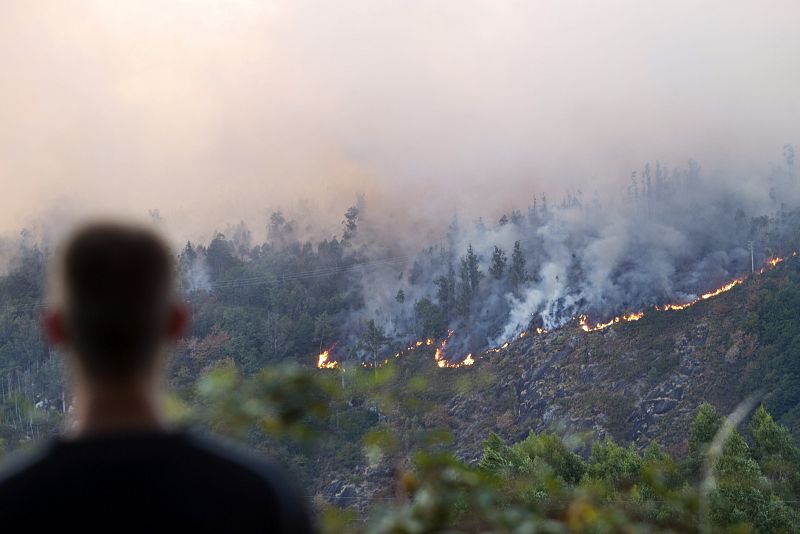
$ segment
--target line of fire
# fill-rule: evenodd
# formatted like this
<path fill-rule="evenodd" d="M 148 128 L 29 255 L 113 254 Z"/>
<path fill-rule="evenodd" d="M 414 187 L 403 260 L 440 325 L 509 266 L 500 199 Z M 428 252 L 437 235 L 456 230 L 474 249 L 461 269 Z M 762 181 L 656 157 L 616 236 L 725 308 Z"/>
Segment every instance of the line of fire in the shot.
<path fill-rule="evenodd" d="M 454 330 L 448 330 L 446 337 L 439 342 L 431 338 L 416 341 L 402 351 L 395 353 L 394 357 L 398 358 L 406 353 L 435 346 L 434 360 L 439 368 L 446 369 L 455 369 L 475 365 L 476 359 L 472 352 L 463 357 L 450 360 L 445 358 L 447 344 L 455 335 Z M 718 288 L 703 294 L 689 301 L 681 303 L 671 303 L 653 306 L 654 312 L 680 311 L 684 310 L 700 302 L 713 298 L 729 291 L 747 280 L 748 276 L 741 276 L 730 281 Z M 637 321 L 645 317 L 645 311 L 635 311 L 616 316 L 605 322 L 592 323 L 586 315 L 578 315 L 577 324 L 581 331 L 588 333 L 600 331 L 617 324 Z M 333 351 L 337 344 L 335 343 L 319 354 L 317 360 L 317 368 L 322 369 L 344 369 L 340 361 L 331 359 Z M 789 256 L 781 257 L 777 256 L 767 260 L 762 268 L 753 272 L 751 276 L 758 276 L 775 267 L 790 257 L 795 257 L 799 254 L 795 251 Z M 531 331 L 522 331 L 517 338 L 523 338 L 532 333 L 539 335 L 546 334 L 547 330 L 537 327 Z M 513 340 L 504 343 L 498 347 L 487 349 L 485 353 L 498 353 L 508 348 Z M 385 359 L 382 363 L 361 362 L 361 366 L 366 367 L 380 366 L 388 363 L 390 359 Z M 577 321 L 574 319 L 567 324 L 573 324 Z"/>

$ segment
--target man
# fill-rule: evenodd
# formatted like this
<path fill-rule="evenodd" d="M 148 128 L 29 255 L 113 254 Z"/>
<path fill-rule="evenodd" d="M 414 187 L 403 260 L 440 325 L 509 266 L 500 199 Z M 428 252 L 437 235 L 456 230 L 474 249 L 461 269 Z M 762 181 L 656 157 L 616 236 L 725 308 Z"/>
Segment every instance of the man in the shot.
<path fill-rule="evenodd" d="M 175 291 L 173 258 L 168 248 L 151 230 L 114 223 L 96 223 L 78 230 L 61 251 L 51 280 L 50 301 L 42 319 L 45 335 L 66 355 L 74 390 L 74 420 L 64 436 L 7 465 L 0 473 L 0 526 L 5 532 L 74 531 L 307 532 L 311 530 L 304 506 L 281 471 L 268 462 L 203 439 L 169 429 L 162 413 L 160 394 L 167 350 L 183 333 L 189 318 Z"/>

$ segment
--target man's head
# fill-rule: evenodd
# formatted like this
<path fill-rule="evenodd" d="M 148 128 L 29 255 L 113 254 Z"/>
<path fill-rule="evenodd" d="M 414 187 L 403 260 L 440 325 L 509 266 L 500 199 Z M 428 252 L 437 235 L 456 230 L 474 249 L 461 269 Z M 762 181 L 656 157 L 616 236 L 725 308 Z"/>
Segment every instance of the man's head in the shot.
<path fill-rule="evenodd" d="M 44 327 L 51 341 L 68 349 L 73 356 L 81 374 L 88 380 L 122 381 L 146 376 L 157 368 L 164 345 L 180 336 L 186 324 L 186 312 L 177 299 L 174 284 L 175 277 L 173 257 L 168 247 L 154 232 L 142 227 L 117 223 L 93 223 L 83 227 L 73 234 L 60 251 L 52 276 L 52 302 L 44 318 Z"/>

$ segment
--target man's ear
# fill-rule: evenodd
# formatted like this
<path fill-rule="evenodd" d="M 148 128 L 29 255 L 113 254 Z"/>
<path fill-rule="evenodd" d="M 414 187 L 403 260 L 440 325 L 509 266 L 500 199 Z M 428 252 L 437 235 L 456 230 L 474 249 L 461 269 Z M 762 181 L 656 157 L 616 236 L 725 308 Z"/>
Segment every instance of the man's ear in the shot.
<path fill-rule="evenodd" d="M 64 315 L 60 309 L 56 308 L 49 308 L 44 310 L 41 316 L 41 326 L 45 337 L 49 343 L 57 347 L 66 345 L 68 342 L 68 338 Z"/>
<path fill-rule="evenodd" d="M 190 314 L 188 306 L 181 302 L 177 302 L 170 306 L 167 329 L 167 337 L 170 342 L 175 342 L 183 336 L 189 326 Z"/>

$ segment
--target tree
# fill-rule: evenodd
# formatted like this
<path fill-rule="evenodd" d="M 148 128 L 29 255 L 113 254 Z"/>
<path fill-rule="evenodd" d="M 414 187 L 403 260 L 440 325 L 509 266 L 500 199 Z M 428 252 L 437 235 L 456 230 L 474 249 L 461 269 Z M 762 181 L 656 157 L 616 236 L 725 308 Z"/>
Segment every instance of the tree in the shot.
<path fill-rule="evenodd" d="M 434 282 L 437 288 L 437 299 L 439 307 L 445 317 L 449 319 L 456 304 L 456 298 L 455 291 L 456 287 L 455 274 L 452 264 L 449 264 L 447 275 L 436 278 Z"/>
<path fill-rule="evenodd" d="M 346 210 L 342 223 L 344 227 L 342 238 L 342 243 L 348 243 L 355 237 L 357 230 L 357 225 L 360 211 L 358 206 L 354 205 Z"/>
<path fill-rule="evenodd" d="M 403 290 L 399 289 L 395 297 L 396 302 L 400 303 L 398 304 L 403 304 L 405 301 L 405 294 Z"/>
<path fill-rule="evenodd" d="M 643 463 L 642 459 L 632 443 L 626 449 L 617 444 L 612 439 L 608 439 L 604 442 L 599 442 L 594 444 L 591 451 L 589 461 L 589 475 L 595 479 L 604 481 L 614 487 L 625 484 L 636 482 L 640 476 Z"/>
<path fill-rule="evenodd" d="M 183 250 L 179 256 L 179 265 L 187 264 L 191 264 L 196 258 L 196 253 L 191 241 L 187 241 L 187 242 Z"/>
<path fill-rule="evenodd" d="M 208 246 L 206 253 L 206 257 L 211 274 L 214 281 L 219 281 L 225 273 L 239 263 L 234 254 L 233 245 L 228 241 L 222 233 L 218 233 Z"/>
<path fill-rule="evenodd" d="M 480 469 L 494 473 L 501 474 L 519 464 L 513 450 L 494 432 L 490 432 L 483 445 L 483 455 L 478 465 Z"/>
<path fill-rule="evenodd" d="M 800 494 L 800 450 L 795 444 L 793 437 L 787 428 L 775 422 L 771 415 L 761 405 L 755 412 L 750 423 L 750 433 L 753 439 L 753 455 L 776 490 L 784 499 L 793 494 Z"/>
<path fill-rule="evenodd" d="M 466 268 L 468 282 L 471 298 L 477 295 L 479 288 L 480 281 L 484 276 L 479 267 L 479 258 L 475 252 L 471 244 L 469 244 L 466 257 L 462 259 L 462 263 Z"/>
<path fill-rule="evenodd" d="M 478 292 L 480 281 L 483 275 L 479 267 L 479 259 L 474 250 L 471 243 L 468 248 L 466 256 L 461 259 L 459 271 L 459 277 L 460 281 L 459 288 L 459 311 L 461 315 L 467 317 L 469 312 L 472 301 Z"/>
<path fill-rule="evenodd" d="M 713 467 L 718 483 L 710 496 L 711 506 L 711 518 L 714 525 L 741 531 L 754 529 L 758 532 L 791 532 L 796 530 L 797 513 L 776 497 L 761 482 L 763 477 L 759 464 L 754 460 L 747 444 L 740 434 L 734 431 L 726 441 L 721 455 Z"/>
<path fill-rule="evenodd" d="M 345 213 L 342 223 L 344 227 L 342 238 L 342 244 L 348 246 L 357 233 L 359 220 L 364 216 L 366 209 L 366 203 L 364 195 L 360 194 L 357 197 L 355 205 L 349 207 Z"/>
<path fill-rule="evenodd" d="M 380 351 L 383 347 L 389 343 L 390 339 L 386 334 L 384 329 L 379 325 L 377 325 L 373 319 L 368 319 L 365 324 L 365 329 L 360 342 L 361 347 L 367 351 L 372 356 L 373 364 L 377 366 L 377 358 Z"/>
<path fill-rule="evenodd" d="M 509 279 L 512 287 L 515 291 L 519 289 L 519 287 L 527 281 L 528 277 L 526 266 L 526 260 L 522 251 L 520 241 L 516 241 L 513 248 L 511 266 L 509 270 Z"/>
<path fill-rule="evenodd" d="M 276 211 L 271 214 L 270 218 L 270 222 L 268 226 L 268 240 L 275 245 L 283 247 L 292 240 L 293 225 L 285 219 L 281 211 Z"/>
<path fill-rule="evenodd" d="M 415 318 L 417 326 L 417 334 L 421 337 L 436 337 L 443 333 L 447 326 L 447 320 L 439 306 L 436 306 L 429 298 L 423 298 L 415 303 L 414 308 Z"/>
<path fill-rule="evenodd" d="M 493 278 L 497 280 L 501 279 L 504 273 L 507 263 L 507 258 L 505 252 L 501 249 L 495 245 L 494 250 L 492 257 L 492 262 L 489 271 Z"/>
<path fill-rule="evenodd" d="M 704 402 L 699 406 L 695 415 L 690 425 L 688 444 L 689 449 L 685 465 L 689 477 L 699 478 L 702 474 L 702 470 L 707 450 L 714 437 L 721 427 L 723 419 L 711 404 Z"/>

